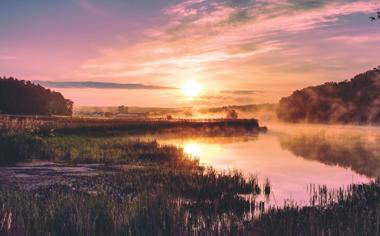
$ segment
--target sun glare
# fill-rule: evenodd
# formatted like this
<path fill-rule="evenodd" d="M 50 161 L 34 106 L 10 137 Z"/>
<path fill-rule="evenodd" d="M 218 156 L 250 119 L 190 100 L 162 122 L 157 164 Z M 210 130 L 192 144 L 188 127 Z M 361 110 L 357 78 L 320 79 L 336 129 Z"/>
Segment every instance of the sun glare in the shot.
<path fill-rule="evenodd" d="M 185 153 L 193 157 L 199 157 L 200 155 L 200 149 L 198 145 L 193 143 L 189 143 L 184 146 L 184 153 Z"/>
<path fill-rule="evenodd" d="M 193 97 L 197 96 L 201 92 L 202 88 L 200 84 L 197 81 L 193 80 L 188 80 L 182 87 L 182 91 L 185 95 L 189 97 Z"/>

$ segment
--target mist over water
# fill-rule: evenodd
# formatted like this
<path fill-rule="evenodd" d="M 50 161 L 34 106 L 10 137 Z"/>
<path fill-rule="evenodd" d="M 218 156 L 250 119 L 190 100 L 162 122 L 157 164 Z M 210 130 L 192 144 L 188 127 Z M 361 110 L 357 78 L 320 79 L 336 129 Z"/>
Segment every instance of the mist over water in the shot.
<path fill-rule="evenodd" d="M 230 137 L 212 137 L 188 136 L 182 137 L 174 134 L 156 137 L 160 143 L 176 145 L 183 148 L 187 154 L 200 159 L 200 162 L 207 166 L 211 166 L 221 170 L 228 170 L 235 169 L 240 170 L 247 175 L 257 175 L 261 182 L 268 178 L 271 184 L 271 194 L 268 204 L 280 206 L 286 201 L 293 201 L 299 204 L 309 204 L 308 185 L 324 185 L 330 188 L 337 188 L 347 186 L 353 183 L 365 183 L 380 175 L 380 128 L 374 127 L 352 126 L 314 125 L 292 125 L 277 123 L 266 124 L 269 128 L 269 132 L 256 135 L 245 135 Z"/>

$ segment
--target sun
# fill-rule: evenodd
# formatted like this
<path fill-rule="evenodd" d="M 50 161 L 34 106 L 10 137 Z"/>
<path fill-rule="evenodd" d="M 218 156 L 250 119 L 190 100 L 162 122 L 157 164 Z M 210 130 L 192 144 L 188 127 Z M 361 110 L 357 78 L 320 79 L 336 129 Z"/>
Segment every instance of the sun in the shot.
<path fill-rule="evenodd" d="M 185 95 L 189 97 L 193 97 L 197 96 L 201 92 L 202 88 L 200 84 L 197 81 L 193 80 L 188 80 L 182 87 L 182 91 Z"/>

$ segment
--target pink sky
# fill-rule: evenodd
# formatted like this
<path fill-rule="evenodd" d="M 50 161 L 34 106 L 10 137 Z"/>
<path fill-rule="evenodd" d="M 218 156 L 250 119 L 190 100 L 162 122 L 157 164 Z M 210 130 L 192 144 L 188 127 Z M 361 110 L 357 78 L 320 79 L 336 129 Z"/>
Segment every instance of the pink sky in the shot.
<path fill-rule="evenodd" d="M 79 105 L 113 105 L 164 106 L 219 105 L 276 102 L 296 89 L 329 81 L 338 81 L 351 78 L 356 74 L 378 66 L 377 54 L 380 50 L 380 21 L 370 22 L 368 18 L 380 9 L 380 1 L 347 1 L 339 0 L 325 1 L 275 0 L 210 0 L 163 1 L 159 3 L 111 1 L 74 0 L 68 3 L 42 4 L 0 3 L 0 15 L 7 19 L 7 23 L 0 23 L 3 41 L 0 45 L 0 70 L 3 75 L 14 76 L 26 80 L 57 81 L 63 82 L 84 81 L 162 86 L 167 87 L 180 87 L 188 80 L 195 80 L 202 85 L 203 89 L 199 97 L 191 99 L 185 97 L 180 90 L 154 89 L 139 89 L 79 88 L 74 86 L 69 88 L 54 88 Z M 16 16 L 12 11 L 19 12 Z"/>

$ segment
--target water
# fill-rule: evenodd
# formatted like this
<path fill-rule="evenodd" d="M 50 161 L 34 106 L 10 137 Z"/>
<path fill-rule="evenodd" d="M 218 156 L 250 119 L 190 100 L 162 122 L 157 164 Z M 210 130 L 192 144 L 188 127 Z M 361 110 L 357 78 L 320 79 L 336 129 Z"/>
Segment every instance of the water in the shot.
<path fill-rule="evenodd" d="M 380 174 L 380 129 L 372 127 L 312 125 L 293 125 L 267 124 L 270 132 L 256 136 L 224 137 L 191 137 L 161 136 L 157 138 L 160 143 L 173 144 L 183 148 L 187 154 L 197 157 L 205 165 L 212 166 L 220 170 L 239 169 L 247 175 L 257 175 L 262 183 L 267 178 L 271 181 L 272 192 L 268 204 L 280 206 L 286 201 L 292 201 L 304 205 L 309 203 L 309 195 L 306 187 L 311 184 L 320 185 L 325 185 L 329 188 L 337 188 L 346 186 L 353 183 L 366 183 Z"/>

